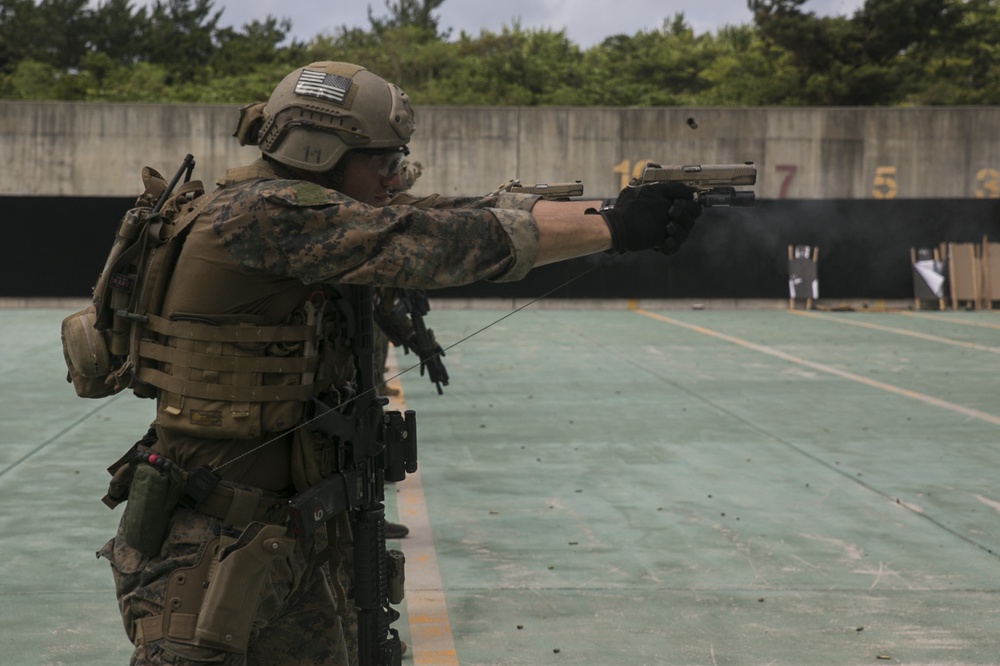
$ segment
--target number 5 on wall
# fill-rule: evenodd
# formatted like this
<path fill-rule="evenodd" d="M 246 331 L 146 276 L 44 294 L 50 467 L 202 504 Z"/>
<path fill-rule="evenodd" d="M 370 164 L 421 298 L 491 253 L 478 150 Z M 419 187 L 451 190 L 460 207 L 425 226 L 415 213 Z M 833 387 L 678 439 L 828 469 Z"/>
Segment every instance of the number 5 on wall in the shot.
<path fill-rule="evenodd" d="M 897 196 L 896 166 L 878 166 L 876 170 L 872 185 L 872 197 L 878 199 L 893 199 Z"/>
<path fill-rule="evenodd" d="M 985 199 L 991 199 L 1000 198 L 1000 171 L 990 168 L 983 168 L 977 174 L 977 178 L 978 186 L 975 193 L 976 198 Z"/>

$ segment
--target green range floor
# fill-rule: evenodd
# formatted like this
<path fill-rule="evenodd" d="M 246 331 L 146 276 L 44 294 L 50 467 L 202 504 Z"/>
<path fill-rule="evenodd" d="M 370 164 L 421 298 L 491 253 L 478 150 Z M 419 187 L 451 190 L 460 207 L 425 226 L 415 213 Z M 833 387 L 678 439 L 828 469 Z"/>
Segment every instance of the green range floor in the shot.
<path fill-rule="evenodd" d="M 411 646 L 406 661 L 416 664 L 758 665 L 999 664 L 1000 651 L 1000 312 L 792 312 L 781 310 L 624 309 L 528 309 L 449 349 L 444 360 L 452 380 L 441 395 L 415 370 L 400 377 L 407 407 L 418 412 L 420 472 L 388 492 L 388 515 L 411 523 L 412 535 L 397 543 L 414 566 L 399 631 Z M 125 665 L 131 653 L 117 612 L 108 565 L 93 554 L 113 532 L 120 514 L 101 505 L 109 465 L 139 437 L 151 419 L 151 403 L 125 395 L 100 401 L 78 400 L 64 378 L 58 326 L 68 309 L 0 309 L 0 664 Z M 438 309 L 426 320 L 446 347 L 503 316 L 503 311 Z M 396 355 L 403 368 L 414 356 Z"/>

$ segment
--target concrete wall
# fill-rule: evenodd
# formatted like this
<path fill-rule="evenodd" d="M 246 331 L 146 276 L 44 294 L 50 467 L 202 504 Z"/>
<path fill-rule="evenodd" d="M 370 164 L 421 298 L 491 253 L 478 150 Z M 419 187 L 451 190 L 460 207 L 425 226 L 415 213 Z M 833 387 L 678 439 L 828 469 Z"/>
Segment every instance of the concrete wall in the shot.
<path fill-rule="evenodd" d="M 672 164 L 754 162 L 758 165 L 758 198 L 772 199 L 1000 198 L 1000 107 L 938 108 L 705 108 L 425 107 L 417 109 L 418 132 L 411 145 L 414 159 L 424 165 L 424 174 L 414 191 L 461 195 L 481 194 L 516 176 L 526 183 L 583 180 L 589 197 L 613 197 L 634 169 L 649 160 Z M 107 104 L 0 101 L 0 195 L 131 196 L 141 189 L 138 173 L 147 164 L 170 177 L 186 152 L 197 159 L 196 177 L 211 183 L 228 167 L 252 161 L 257 150 L 239 147 L 231 136 L 237 117 L 236 107 L 193 105 Z M 699 129 L 690 129 L 687 119 L 694 118 Z"/>

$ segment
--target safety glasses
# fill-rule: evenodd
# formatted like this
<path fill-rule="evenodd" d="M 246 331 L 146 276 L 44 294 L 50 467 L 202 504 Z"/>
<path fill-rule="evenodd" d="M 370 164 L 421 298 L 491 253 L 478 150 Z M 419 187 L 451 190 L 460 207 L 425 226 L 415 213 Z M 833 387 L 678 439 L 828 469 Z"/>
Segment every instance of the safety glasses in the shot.
<path fill-rule="evenodd" d="M 383 178 L 389 178 L 397 174 L 401 171 L 405 157 L 409 155 L 410 151 L 405 145 L 399 148 L 387 149 L 359 149 L 355 152 L 370 156 L 370 160 L 369 164 L 370 168 Z"/>

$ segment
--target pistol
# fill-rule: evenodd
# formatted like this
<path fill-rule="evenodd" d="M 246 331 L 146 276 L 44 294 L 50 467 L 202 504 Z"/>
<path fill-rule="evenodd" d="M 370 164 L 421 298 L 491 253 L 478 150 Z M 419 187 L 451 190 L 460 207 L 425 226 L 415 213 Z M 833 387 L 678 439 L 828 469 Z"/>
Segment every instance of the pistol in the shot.
<path fill-rule="evenodd" d="M 756 166 L 751 162 L 740 164 L 702 165 L 673 165 L 663 166 L 648 162 L 639 177 L 631 179 L 629 185 L 633 187 L 659 182 L 677 182 L 695 189 L 695 197 L 704 207 L 717 206 L 753 206 L 755 202 L 755 195 L 754 191 L 736 190 L 738 186 L 755 186 L 757 173 Z"/>
<path fill-rule="evenodd" d="M 549 184 L 545 183 L 530 185 L 524 185 L 518 180 L 513 180 L 501 189 L 514 193 L 532 194 L 539 195 L 546 199 L 555 200 L 582 196 L 584 191 L 584 186 L 582 180 L 577 180 L 572 182 L 556 183 Z"/>

